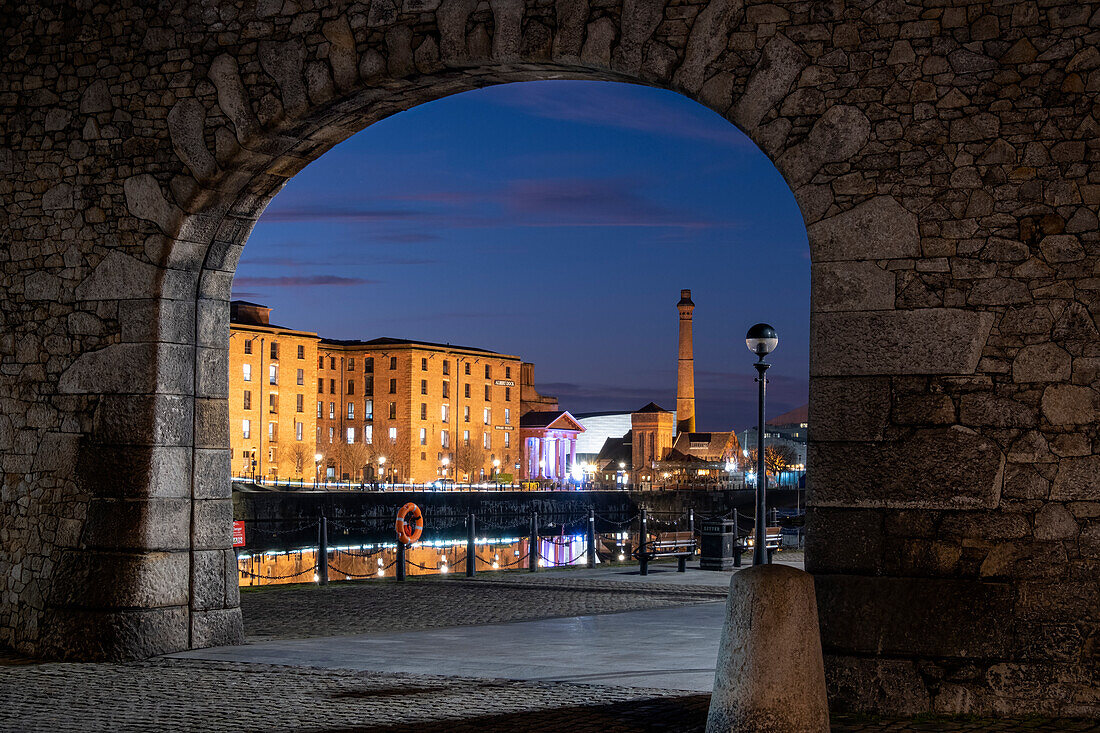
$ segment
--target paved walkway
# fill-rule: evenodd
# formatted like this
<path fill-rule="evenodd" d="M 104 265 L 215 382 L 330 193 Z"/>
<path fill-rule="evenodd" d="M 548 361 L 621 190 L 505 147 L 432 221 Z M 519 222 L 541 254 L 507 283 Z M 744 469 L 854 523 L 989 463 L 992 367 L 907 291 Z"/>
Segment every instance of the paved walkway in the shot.
<path fill-rule="evenodd" d="M 620 567 L 530 574 L 420 579 L 401 585 L 389 581 L 246 591 L 242 596 L 250 644 L 128 664 L 57 664 L 0 656 L 0 731 L 183 731 L 260 731 L 398 733 L 499 733 L 521 731 L 592 733 L 659 731 L 703 732 L 727 575 L 656 573 L 643 580 Z M 1100 733 L 1096 722 L 945 720 L 890 721 L 837 715 L 832 719 L 835 733 L 967 733 L 971 731 Z M 578 648 L 595 643 L 599 655 Z M 316 631 L 344 636 L 323 640 Z"/>

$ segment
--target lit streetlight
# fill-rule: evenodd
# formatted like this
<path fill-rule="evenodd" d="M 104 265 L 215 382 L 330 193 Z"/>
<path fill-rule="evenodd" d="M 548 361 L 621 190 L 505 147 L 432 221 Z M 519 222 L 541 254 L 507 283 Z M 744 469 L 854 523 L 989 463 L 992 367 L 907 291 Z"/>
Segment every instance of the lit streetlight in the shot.
<path fill-rule="evenodd" d="M 764 439 L 766 380 L 766 372 L 770 365 L 763 358 L 773 351 L 779 342 L 774 328 L 767 324 L 759 323 L 750 328 L 746 336 L 746 345 L 758 358 L 754 365 L 758 373 L 758 429 L 757 442 L 756 519 L 753 561 L 754 565 L 767 564 L 765 515 L 766 509 L 766 488 L 767 480 L 764 462 Z"/>
<path fill-rule="evenodd" d="M 386 460 L 385 456 L 379 456 L 378 459 L 379 469 L 378 473 L 381 486 L 384 491 L 384 480 L 385 470 L 384 465 Z"/>
<path fill-rule="evenodd" d="M 323 454 L 317 452 L 314 457 L 315 461 L 315 466 L 316 470 L 315 477 L 315 485 L 319 483 L 320 479 L 320 473 L 321 463 L 323 459 Z"/>

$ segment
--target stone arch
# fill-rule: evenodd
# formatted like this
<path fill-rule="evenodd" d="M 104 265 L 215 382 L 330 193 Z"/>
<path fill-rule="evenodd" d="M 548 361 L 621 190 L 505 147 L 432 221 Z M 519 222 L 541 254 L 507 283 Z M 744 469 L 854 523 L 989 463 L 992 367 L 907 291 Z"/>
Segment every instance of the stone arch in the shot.
<path fill-rule="evenodd" d="M 26 652 L 85 659 L 134 658 L 241 638 L 229 534 L 225 339 L 232 274 L 253 223 L 284 182 L 326 149 L 376 120 L 438 96 L 495 83 L 547 78 L 604 79 L 663 86 L 695 99 L 739 126 L 775 161 L 802 209 L 811 244 L 812 526 L 809 569 L 816 574 L 834 703 L 873 711 L 1096 713 L 1098 572 L 1097 331 L 1096 118 L 1087 90 L 1100 82 L 1096 52 L 1087 41 L 1100 19 L 1088 5 L 1008 4 L 980 15 L 935 5 L 665 1 L 373 0 L 319 5 L 262 1 L 185 5 L 178 11 L 39 8 L 3 31 L 14 52 L 0 63 L 0 115 L 16 132 L 0 151 L 9 267 L 0 277 L 5 335 L 0 447 L 6 449 L 0 538 L 0 642 Z M 58 21 L 43 37 L 32 18 Z"/>

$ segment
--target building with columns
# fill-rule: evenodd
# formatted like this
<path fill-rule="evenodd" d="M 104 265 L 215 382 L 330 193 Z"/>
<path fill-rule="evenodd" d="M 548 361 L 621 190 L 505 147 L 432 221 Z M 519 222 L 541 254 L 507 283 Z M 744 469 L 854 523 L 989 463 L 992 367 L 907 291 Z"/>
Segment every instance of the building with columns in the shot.
<path fill-rule="evenodd" d="M 520 437 L 523 444 L 524 460 L 521 472 L 521 479 L 560 484 L 569 482 L 576 460 L 577 436 L 584 432 L 584 427 L 567 411 L 531 411 L 522 416 L 520 423 Z"/>

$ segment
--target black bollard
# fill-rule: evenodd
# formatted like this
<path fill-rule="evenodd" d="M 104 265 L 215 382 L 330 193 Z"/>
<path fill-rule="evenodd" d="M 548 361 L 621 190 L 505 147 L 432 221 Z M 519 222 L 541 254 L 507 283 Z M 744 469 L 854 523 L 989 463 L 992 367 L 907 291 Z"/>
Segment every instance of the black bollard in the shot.
<path fill-rule="evenodd" d="M 532 512 L 529 539 L 529 572 L 536 572 L 539 552 L 538 545 L 538 516 L 537 512 Z"/>
<path fill-rule="evenodd" d="M 323 514 L 319 521 L 319 544 L 317 555 L 318 581 L 320 585 L 328 585 L 328 549 L 327 526 L 327 519 Z"/>
<path fill-rule="evenodd" d="M 474 577 L 476 570 L 476 552 L 475 529 L 475 515 L 471 510 L 467 520 L 467 525 L 466 568 L 466 577 Z"/>
<path fill-rule="evenodd" d="M 640 575 L 644 576 L 648 575 L 648 560 L 647 547 L 648 543 L 647 520 L 647 510 L 643 507 L 640 513 L 640 532 L 638 556 L 640 571 Z"/>
<path fill-rule="evenodd" d="M 591 509 L 588 521 L 587 542 L 587 547 L 586 551 L 587 557 L 587 567 L 594 568 L 596 563 L 596 548 L 595 544 L 596 540 L 595 525 L 595 514 L 594 509 Z"/>
<path fill-rule="evenodd" d="M 742 567 L 742 549 L 740 541 L 739 520 L 739 514 L 736 508 L 733 511 L 734 538 L 733 536 L 734 548 L 734 567 Z"/>
<path fill-rule="evenodd" d="M 397 543 L 396 572 L 396 579 L 403 582 L 406 578 L 406 546 L 404 542 L 399 539 Z"/>

